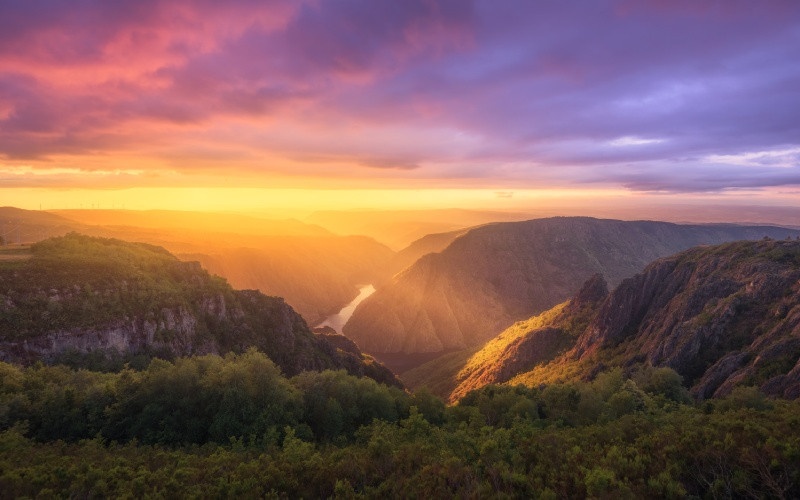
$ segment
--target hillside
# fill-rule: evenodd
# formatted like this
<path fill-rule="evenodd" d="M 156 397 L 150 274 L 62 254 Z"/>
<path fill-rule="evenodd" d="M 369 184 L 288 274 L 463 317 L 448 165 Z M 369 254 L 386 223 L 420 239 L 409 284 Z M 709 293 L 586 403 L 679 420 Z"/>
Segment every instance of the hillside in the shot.
<path fill-rule="evenodd" d="M 386 282 L 398 269 L 393 251 L 370 238 L 358 236 L 344 237 L 335 235 L 320 227 L 289 219 L 285 220 L 263 219 L 241 215 L 159 210 L 145 211 L 119 210 L 74 210 L 36 211 L 0 206 L 0 235 L 9 243 L 30 243 L 76 231 L 87 235 L 153 244 L 164 247 L 183 260 L 198 261 L 210 272 L 224 277 L 236 288 L 257 289 L 263 293 L 282 297 L 310 323 L 315 323 L 336 312 L 352 300 L 358 293 L 359 285 Z"/>
<path fill-rule="evenodd" d="M 609 296 L 567 357 L 567 361 L 587 364 L 597 359 L 618 363 L 630 363 L 641 360 L 655 366 L 669 366 L 682 375 L 694 394 L 701 398 L 727 395 L 737 385 L 757 385 L 767 394 L 792 398 L 800 397 L 800 241 L 760 241 L 731 243 L 715 247 L 697 248 L 651 264 L 645 271 L 625 281 Z"/>
<path fill-rule="evenodd" d="M 589 279 L 574 297 L 534 317 L 515 323 L 480 348 L 465 349 L 436 358 L 402 374 L 401 379 L 412 389 L 426 387 L 435 394 L 452 402 L 457 401 L 470 391 L 487 385 L 503 383 L 537 365 L 548 362 L 571 348 L 596 313 L 600 302 L 609 294 L 605 280 L 598 274 Z"/>
<path fill-rule="evenodd" d="M 0 360 L 23 363 L 39 360 L 54 362 L 66 357 L 104 355 L 109 356 L 156 355 L 169 358 L 181 356 L 238 352 L 254 347 L 268 355 L 284 372 L 291 375 L 305 370 L 346 369 L 352 373 L 391 382 L 395 379 L 386 369 L 358 351 L 338 349 L 323 336 L 314 335 L 300 316 L 280 298 L 267 296 L 253 290 L 233 290 L 223 278 L 211 275 L 195 262 L 182 262 L 162 248 L 145 244 L 71 234 L 63 237 L 50 239 L 32 245 L 29 259 L 0 262 Z"/>
<path fill-rule="evenodd" d="M 568 299 L 588 278 L 599 273 L 613 286 L 642 269 L 649 262 L 699 244 L 712 244 L 741 239 L 760 239 L 766 235 L 776 238 L 799 235 L 798 231 L 768 226 L 686 225 L 647 221 L 630 222 L 579 217 L 561 217 L 518 222 L 491 224 L 473 229 L 456 239 L 443 251 L 424 256 L 359 305 L 343 332 L 364 350 L 379 357 L 388 353 L 401 353 L 412 357 L 419 353 L 445 352 L 479 346 L 513 323 L 544 311 Z"/>
<path fill-rule="evenodd" d="M 445 370 L 434 372 L 432 366 L 446 364 L 436 360 L 416 369 L 436 376 L 427 385 L 453 401 L 463 397 L 468 391 L 493 383 L 523 384 L 532 387 L 552 383 L 592 379 L 600 372 L 618 367 L 630 376 L 653 367 L 667 367 L 676 371 L 694 396 L 701 399 L 726 396 L 739 386 L 756 386 L 769 395 L 790 398 L 800 397 L 800 247 L 800 241 L 729 242 L 720 246 L 698 247 L 652 263 L 643 272 L 625 280 L 602 301 L 586 299 L 591 281 L 571 300 L 535 317 L 512 326 L 472 355 Z M 403 377 L 412 387 L 421 384 L 412 372 Z"/>
<path fill-rule="evenodd" d="M 454 231 L 428 234 L 414 241 L 406 247 L 396 253 L 389 263 L 388 266 L 389 271 L 387 279 L 392 278 L 397 273 L 414 264 L 419 258 L 430 253 L 437 253 L 445 249 L 458 237 L 468 231 L 468 229 L 461 229 Z"/>
<path fill-rule="evenodd" d="M 458 400 L 472 390 L 486 385 L 506 382 L 519 373 L 530 369 L 534 366 L 548 362 L 571 347 L 590 321 L 599 304 L 609 293 L 604 279 L 598 274 L 586 283 L 578 294 L 570 300 L 535 317 L 515 324 L 490 341 L 475 354 L 469 358 L 455 378 L 458 384 L 449 396 L 451 400 Z"/>
<path fill-rule="evenodd" d="M 356 236 L 346 237 L 334 235 L 320 227 L 289 219 L 285 220 L 263 219 L 244 215 L 158 210 L 146 211 L 96 210 L 64 210 L 51 213 L 19 210 L 26 217 L 46 217 L 68 223 L 61 231 L 29 240 L 37 241 L 47 236 L 64 234 L 72 229 L 85 234 L 153 244 L 164 247 L 183 260 L 199 261 L 208 272 L 225 277 L 235 288 L 257 289 L 263 293 L 282 297 L 310 323 L 314 324 L 339 310 L 358 294 L 358 286 L 387 280 L 393 273 L 388 265 L 396 254 L 371 238 Z"/>
<path fill-rule="evenodd" d="M 29 243 L 56 236 L 61 236 L 71 231 L 82 230 L 84 225 L 72 220 L 48 212 L 27 210 L 6 206 L 0 208 L 0 244 L 4 243 L 8 244 Z"/>

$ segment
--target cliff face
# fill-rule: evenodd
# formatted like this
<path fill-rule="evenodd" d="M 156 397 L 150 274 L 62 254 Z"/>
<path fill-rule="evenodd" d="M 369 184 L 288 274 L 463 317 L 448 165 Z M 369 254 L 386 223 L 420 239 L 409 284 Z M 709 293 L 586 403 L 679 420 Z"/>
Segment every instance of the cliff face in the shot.
<path fill-rule="evenodd" d="M 694 226 L 645 221 L 629 222 L 578 217 L 566 217 L 487 225 L 472 230 L 457 238 L 444 251 L 424 256 L 359 305 L 343 332 L 368 353 L 425 353 L 455 350 L 479 346 L 513 323 L 544 311 L 566 300 L 592 275 L 599 273 L 613 286 L 637 272 L 653 260 L 699 244 L 711 244 L 740 239 L 759 239 L 765 236 L 780 238 L 800 233 L 783 228 L 722 225 Z"/>
<path fill-rule="evenodd" d="M 792 398 L 800 396 L 800 249 L 798 241 L 761 241 L 732 243 L 715 247 L 697 248 L 651 264 L 644 272 L 622 283 L 610 296 L 569 354 L 573 360 L 594 360 L 615 348 L 626 362 L 644 361 L 657 366 L 669 366 L 683 375 L 695 395 L 702 398 L 727 395 L 736 385 L 757 385 L 769 394 Z"/>
<path fill-rule="evenodd" d="M 514 324 L 476 351 L 447 354 L 402 375 L 412 387 L 426 385 L 443 397 L 456 401 L 470 391 L 492 383 L 506 383 L 534 386 L 555 382 L 594 378 L 600 372 L 617 366 L 632 374 L 643 366 L 670 367 L 681 375 L 691 394 L 700 399 L 725 396 L 738 386 L 756 386 L 769 395 L 788 398 L 800 398 L 800 241 L 764 241 L 733 242 L 716 246 L 697 247 L 654 262 L 606 295 L 603 280 L 594 276 L 572 299 L 532 318 Z"/>
<path fill-rule="evenodd" d="M 380 370 L 386 370 L 358 351 L 344 351 L 322 336 L 314 335 L 300 316 L 280 298 L 266 296 L 255 290 L 234 290 L 222 279 L 209 274 L 196 263 L 182 262 L 159 247 L 72 234 L 33 245 L 31 259 L 0 265 L 0 360 L 23 363 L 39 360 L 51 361 L 66 353 L 144 353 L 177 356 L 241 352 L 252 346 L 265 353 L 290 376 L 305 370 L 346 369 L 353 374 L 380 377 L 392 384 L 397 382 Z"/>

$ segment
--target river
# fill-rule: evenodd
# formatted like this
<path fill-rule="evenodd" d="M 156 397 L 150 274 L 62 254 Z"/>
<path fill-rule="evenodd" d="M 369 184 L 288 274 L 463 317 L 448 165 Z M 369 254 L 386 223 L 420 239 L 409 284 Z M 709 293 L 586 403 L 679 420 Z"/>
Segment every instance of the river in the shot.
<path fill-rule="evenodd" d="M 360 303 L 375 292 L 374 286 L 370 284 L 359 287 L 359 295 L 337 313 L 330 316 L 316 326 L 318 327 L 328 326 L 340 333 L 342 333 L 342 328 L 350 318 L 358 304 Z"/>

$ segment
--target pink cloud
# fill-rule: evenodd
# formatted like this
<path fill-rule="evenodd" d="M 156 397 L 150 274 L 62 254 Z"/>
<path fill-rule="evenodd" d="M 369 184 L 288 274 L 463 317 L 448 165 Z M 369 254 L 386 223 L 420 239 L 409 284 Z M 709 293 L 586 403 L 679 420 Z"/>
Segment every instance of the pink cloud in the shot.
<path fill-rule="evenodd" d="M 745 184 L 762 185 L 744 172 L 722 177 L 704 158 L 792 147 L 798 144 L 800 35 L 794 22 L 800 12 L 797 2 L 707 4 L 694 2 L 539 3 L 441 0 L 377 1 L 155 1 L 120 2 L 51 0 L 39 2 L 6 1 L 0 8 L 0 163 L 51 167 L 54 163 L 86 168 L 121 156 L 152 173 L 167 168 L 189 175 L 193 170 L 229 172 L 229 177 L 259 173 L 354 177 L 387 176 L 402 179 L 488 179 L 498 182 L 606 183 L 644 190 L 655 184 L 681 190 L 681 168 L 691 168 L 709 189 Z M 631 148 L 613 145 L 624 137 L 658 138 Z M 797 176 L 787 172 L 771 177 L 778 184 L 793 184 Z"/>

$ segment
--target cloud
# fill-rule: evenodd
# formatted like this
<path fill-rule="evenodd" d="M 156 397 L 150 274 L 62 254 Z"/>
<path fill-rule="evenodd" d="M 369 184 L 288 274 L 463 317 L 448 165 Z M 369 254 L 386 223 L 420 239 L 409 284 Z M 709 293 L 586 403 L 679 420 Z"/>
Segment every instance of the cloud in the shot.
<path fill-rule="evenodd" d="M 632 191 L 673 193 L 690 192 L 704 192 L 750 190 L 800 184 L 800 164 L 791 168 L 779 167 L 768 167 L 754 168 L 750 166 L 732 165 L 713 165 L 691 164 L 683 168 L 667 169 L 660 165 L 618 167 L 606 175 Z M 593 182 L 605 182 L 606 179 L 597 179 Z"/>
<path fill-rule="evenodd" d="M 769 167 L 800 168 L 800 147 L 794 147 L 790 148 L 774 150 L 742 152 L 737 154 L 715 155 L 710 155 L 704 158 L 706 162 L 714 164 L 719 164 L 758 167 Z"/>
<path fill-rule="evenodd" d="M 116 169 L 115 160 L 122 157 L 133 170 L 158 171 L 167 167 L 191 177 L 193 170 L 219 169 L 230 182 L 248 182 L 252 175 L 301 175 L 408 180 L 436 179 L 442 183 L 482 179 L 497 185 L 552 183 L 562 186 L 596 183 L 638 190 L 718 190 L 796 184 L 797 151 L 800 146 L 800 65 L 800 31 L 796 28 L 800 5 L 794 1 L 701 3 L 690 1 L 557 2 L 425 0 L 390 2 L 368 0 L 264 1 L 157 1 L 50 0 L 38 2 L 5 1 L 0 8 L 0 166 L 10 169 L 22 160 L 36 168 Z M 135 174 L 124 179 L 136 184 Z"/>
<path fill-rule="evenodd" d="M 651 144 L 656 144 L 664 141 L 663 139 L 643 138 L 635 136 L 623 136 L 625 137 L 620 137 L 608 142 L 612 146 L 619 146 L 623 147 L 630 146 L 637 146 Z"/>

